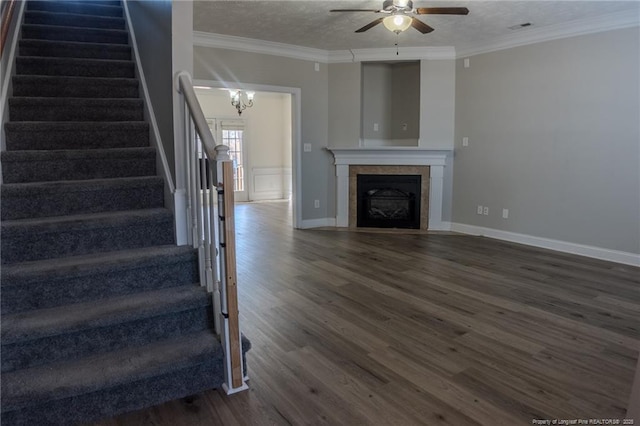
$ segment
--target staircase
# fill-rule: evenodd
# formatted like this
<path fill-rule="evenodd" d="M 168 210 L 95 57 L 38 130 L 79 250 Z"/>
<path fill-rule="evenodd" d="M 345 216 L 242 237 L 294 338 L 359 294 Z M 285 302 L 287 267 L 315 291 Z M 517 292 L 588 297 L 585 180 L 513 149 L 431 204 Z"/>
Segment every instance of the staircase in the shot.
<path fill-rule="evenodd" d="M 145 120 L 120 1 L 30 1 L 25 12 L 13 86 L 13 96 L 9 101 L 9 122 L 5 124 L 6 150 L 1 153 L 3 184 L 1 190 L 1 317 L 2 425 L 76 424 L 111 416 L 219 387 L 223 381 L 223 352 L 213 328 L 211 297 L 199 284 L 198 259 L 192 247 L 175 245 L 173 215 L 164 206 L 164 181 L 156 175 L 155 149 L 149 147 L 149 127 Z M 243 340 L 243 352 L 249 348 L 248 341 Z"/>

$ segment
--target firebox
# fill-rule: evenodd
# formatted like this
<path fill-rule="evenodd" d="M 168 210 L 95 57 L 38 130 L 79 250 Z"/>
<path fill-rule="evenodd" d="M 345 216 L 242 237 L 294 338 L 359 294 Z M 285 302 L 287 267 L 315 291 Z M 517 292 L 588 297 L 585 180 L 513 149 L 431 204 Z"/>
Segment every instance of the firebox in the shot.
<path fill-rule="evenodd" d="M 389 175 L 357 174 L 357 227 L 420 229 L 421 175 Z"/>

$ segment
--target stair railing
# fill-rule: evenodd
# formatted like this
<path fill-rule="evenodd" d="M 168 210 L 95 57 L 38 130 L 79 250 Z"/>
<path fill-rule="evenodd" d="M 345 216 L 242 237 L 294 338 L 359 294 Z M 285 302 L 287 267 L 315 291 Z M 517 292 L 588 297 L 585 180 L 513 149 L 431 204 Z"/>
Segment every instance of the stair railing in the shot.
<path fill-rule="evenodd" d="M 10 25 L 13 19 L 14 10 L 18 0 L 10 0 L 7 2 L 3 2 L 1 10 L 0 38 L 0 57 L 4 53 L 4 49 L 8 36 Z"/>
<path fill-rule="evenodd" d="M 212 295 L 216 333 L 220 336 L 225 358 L 224 363 L 225 381 L 222 388 L 229 394 L 248 389 L 242 357 L 237 290 L 234 208 L 234 177 L 233 162 L 228 155 L 229 147 L 222 145 L 216 145 L 195 93 L 190 75 L 184 70 L 176 75 L 177 85 L 184 107 L 183 123 L 178 123 L 184 131 L 184 147 L 187 194 L 187 216 L 189 223 L 189 241 L 198 252 L 200 281 Z"/>

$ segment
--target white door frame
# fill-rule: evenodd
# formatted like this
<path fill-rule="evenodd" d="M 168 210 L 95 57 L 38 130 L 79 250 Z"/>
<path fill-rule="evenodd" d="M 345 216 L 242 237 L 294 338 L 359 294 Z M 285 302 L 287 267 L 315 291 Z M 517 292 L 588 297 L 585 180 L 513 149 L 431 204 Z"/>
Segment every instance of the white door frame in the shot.
<path fill-rule="evenodd" d="M 278 86 L 257 84 L 238 82 L 231 82 L 216 80 L 203 80 L 199 79 L 193 81 L 194 86 L 205 86 L 217 88 L 225 88 L 240 89 L 244 91 L 267 92 L 290 94 L 291 98 L 292 148 L 292 183 L 293 205 L 293 215 L 292 219 L 294 228 L 300 228 L 302 224 L 301 191 L 301 156 L 302 152 L 301 141 L 301 89 L 292 87 Z"/>

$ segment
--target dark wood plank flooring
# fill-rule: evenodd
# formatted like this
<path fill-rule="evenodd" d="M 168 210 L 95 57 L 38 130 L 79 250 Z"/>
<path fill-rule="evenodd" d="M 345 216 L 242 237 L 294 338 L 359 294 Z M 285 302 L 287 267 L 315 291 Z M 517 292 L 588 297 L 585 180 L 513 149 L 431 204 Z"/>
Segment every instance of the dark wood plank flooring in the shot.
<path fill-rule="evenodd" d="M 534 419 L 622 419 L 625 415 L 640 345 L 640 269 L 617 264 L 473 236 L 437 234 L 400 234 L 291 229 L 289 203 L 280 202 L 237 205 L 238 281 L 242 329 L 254 346 L 248 356 L 250 391 L 228 397 L 220 391 L 206 392 L 190 402 L 177 401 L 100 422 L 99 426 L 168 425 L 531 425 Z"/>

